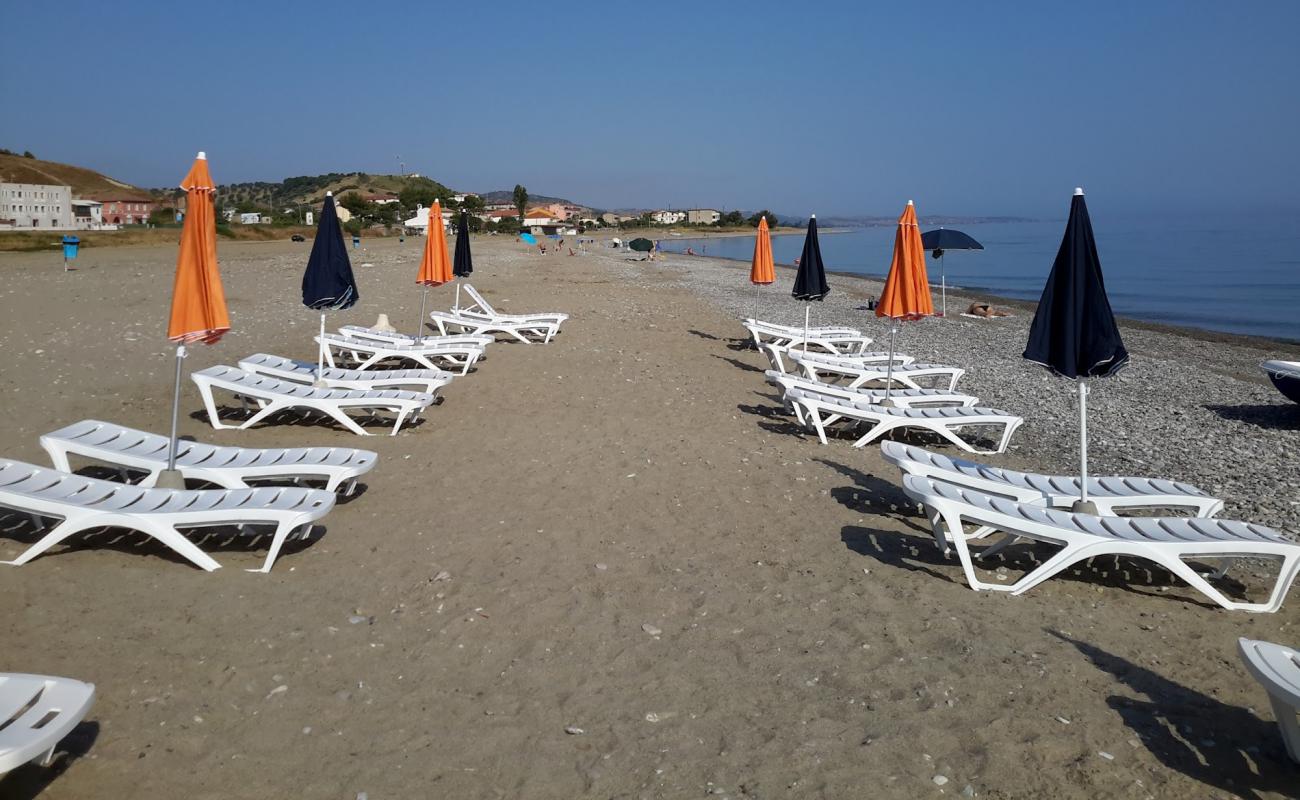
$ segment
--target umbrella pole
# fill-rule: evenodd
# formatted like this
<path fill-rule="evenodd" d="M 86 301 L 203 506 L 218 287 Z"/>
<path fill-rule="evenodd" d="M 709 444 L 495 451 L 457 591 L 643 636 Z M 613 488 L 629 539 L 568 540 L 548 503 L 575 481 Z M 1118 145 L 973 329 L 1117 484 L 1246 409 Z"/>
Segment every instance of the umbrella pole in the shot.
<path fill-rule="evenodd" d="M 1098 514 L 1096 505 L 1088 500 L 1088 457 L 1087 434 L 1087 399 L 1089 388 L 1085 379 L 1077 379 L 1080 420 L 1080 457 L 1081 461 L 1080 482 L 1080 499 L 1073 504 L 1072 511 L 1076 513 Z"/>
<path fill-rule="evenodd" d="M 456 294 L 453 312 L 457 312 L 460 310 L 459 306 L 460 288 L 460 284 L 458 279 L 456 282 Z M 423 317 L 423 312 L 421 316 Z"/>
<path fill-rule="evenodd" d="M 417 330 L 415 336 L 417 343 L 422 343 L 423 339 L 422 333 L 423 329 L 423 321 L 425 316 L 428 288 L 426 285 L 423 290 L 421 308 L 417 324 Z"/>
<path fill-rule="evenodd" d="M 890 399 L 890 393 L 892 386 L 892 371 L 894 363 L 895 341 L 897 329 L 897 323 L 896 319 L 891 318 L 890 339 L 890 343 L 887 367 L 887 373 L 885 393 L 885 397 L 883 405 L 888 407 L 893 405 Z"/>
<path fill-rule="evenodd" d="M 803 350 L 806 354 L 808 350 L 809 325 L 811 304 L 811 301 L 805 303 L 805 321 L 803 343 Z"/>
<path fill-rule="evenodd" d="M 318 353 L 318 363 L 317 378 L 316 382 L 317 386 L 323 386 L 323 380 L 324 356 L 326 346 L 325 341 L 325 320 L 326 316 L 324 310 L 320 314 L 320 329 Z"/>
<path fill-rule="evenodd" d="M 945 263 L 946 253 L 940 255 L 941 265 L 941 286 L 942 308 L 942 316 L 946 317 L 946 280 Z"/>
<path fill-rule="evenodd" d="M 166 470 L 160 473 L 154 485 L 158 488 L 185 489 L 183 477 L 175 470 L 177 443 L 179 408 L 183 359 L 187 356 L 187 348 L 182 344 L 178 344 L 176 350 L 176 360 L 173 402 L 168 450 L 167 466 Z"/>

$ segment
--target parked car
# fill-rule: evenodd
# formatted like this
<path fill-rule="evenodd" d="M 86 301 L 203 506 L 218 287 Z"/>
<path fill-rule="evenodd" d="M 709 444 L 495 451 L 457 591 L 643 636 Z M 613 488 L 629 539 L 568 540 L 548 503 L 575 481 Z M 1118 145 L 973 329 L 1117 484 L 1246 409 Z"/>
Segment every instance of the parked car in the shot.
<path fill-rule="evenodd" d="M 291 237 L 291 241 L 296 242 L 305 242 L 306 238 L 301 234 L 293 234 Z"/>

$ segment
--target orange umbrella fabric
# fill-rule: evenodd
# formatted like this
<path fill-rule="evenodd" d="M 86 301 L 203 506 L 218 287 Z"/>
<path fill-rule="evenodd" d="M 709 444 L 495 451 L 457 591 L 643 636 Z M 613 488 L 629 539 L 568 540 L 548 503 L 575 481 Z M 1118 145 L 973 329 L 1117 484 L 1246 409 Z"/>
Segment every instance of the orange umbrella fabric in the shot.
<path fill-rule="evenodd" d="M 892 262 L 880 300 L 875 312 L 877 317 L 886 317 L 905 320 L 914 320 L 934 314 L 934 310 L 925 265 L 925 256 L 913 201 L 909 201 L 899 221 Z"/>
<path fill-rule="evenodd" d="M 230 328 L 229 317 L 218 267 L 213 194 L 215 190 L 205 155 L 200 152 L 191 169 L 179 186 L 187 191 L 187 205 L 179 249 L 167 338 L 183 345 L 200 341 L 214 345 Z"/>
<path fill-rule="evenodd" d="M 756 285 L 766 285 L 775 282 L 774 264 L 768 224 L 765 217 L 761 217 L 756 238 L 750 277 L 751 282 Z"/>
<path fill-rule="evenodd" d="M 426 286 L 440 286 L 454 279 L 451 261 L 449 257 L 440 203 L 435 201 L 429 211 L 427 237 L 416 283 Z"/>

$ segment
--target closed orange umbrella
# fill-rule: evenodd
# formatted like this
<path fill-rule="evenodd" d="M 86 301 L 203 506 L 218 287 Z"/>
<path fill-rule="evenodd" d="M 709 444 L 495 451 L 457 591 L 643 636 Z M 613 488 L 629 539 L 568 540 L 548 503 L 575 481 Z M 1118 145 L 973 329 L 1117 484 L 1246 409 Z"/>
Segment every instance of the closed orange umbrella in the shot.
<path fill-rule="evenodd" d="M 420 319 L 417 330 L 417 337 L 422 338 L 428 287 L 442 285 L 454 279 L 452 264 L 449 257 L 440 204 L 436 199 L 428 212 L 428 221 L 426 242 L 416 282 L 425 287 L 421 305 Z"/>
<path fill-rule="evenodd" d="M 774 264 L 768 225 L 765 216 L 760 218 L 756 238 L 750 277 L 751 282 L 755 285 L 755 297 L 754 318 L 757 319 L 758 307 L 758 286 L 771 284 L 775 282 Z"/>
<path fill-rule="evenodd" d="M 924 259 L 925 255 L 913 202 L 909 200 L 899 221 L 892 262 L 875 316 L 891 318 L 891 333 L 885 404 L 890 404 L 889 393 L 892 383 L 893 354 L 898 321 L 914 321 L 934 314 L 933 306 Z"/>
<path fill-rule="evenodd" d="M 196 342 L 214 344 L 231 328 L 217 262 L 214 202 L 215 184 L 211 178 L 205 153 L 199 152 L 189 172 L 179 186 L 187 191 L 187 205 L 179 248 L 167 338 L 177 343 L 175 382 L 167 470 L 159 476 L 157 485 L 167 488 L 184 488 L 183 479 L 175 469 L 175 460 L 182 360 L 186 357 L 186 345 Z"/>

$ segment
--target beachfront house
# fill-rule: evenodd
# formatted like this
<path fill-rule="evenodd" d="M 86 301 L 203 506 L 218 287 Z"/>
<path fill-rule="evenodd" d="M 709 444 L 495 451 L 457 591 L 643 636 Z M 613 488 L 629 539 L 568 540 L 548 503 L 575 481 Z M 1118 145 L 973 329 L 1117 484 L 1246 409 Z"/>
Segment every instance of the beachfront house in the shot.
<path fill-rule="evenodd" d="M 413 216 L 402 223 L 405 232 L 412 235 L 427 235 L 429 209 L 418 204 Z M 453 212 L 445 210 L 441 214 L 444 230 L 450 229 Z"/>
<path fill-rule="evenodd" d="M 0 226 L 27 229 L 52 229 L 72 227 L 71 190 L 70 186 L 0 182 Z"/>
<path fill-rule="evenodd" d="M 117 225 L 146 224 L 157 205 L 152 197 L 140 194 L 112 192 L 114 193 L 95 193 L 87 197 L 102 203 L 102 217 L 104 222 Z"/>
<path fill-rule="evenodd" d="M 618 225 L 627 221 L 635 220 L 636 217 L 628 215 L 605 212 L 600 215 L 600 220 L 607 225 Z"/>
<path fill-rule="evenodd" d="M 262 224 L 262 215 L 256 212 L 239 213 L 239 220 L 241 224 Z"/>
<path fill-rule="evenodd" d="M 657 224 L 668 225 L 677 224 L 683 222 L 687 217 L 687 213 L 683 211 L 667 210 L 657 210 L 651 214 L 652 221 Z"/>
<path fill-rule="evenodd" d="M 75 198 L 70 203 L 72 211 L 72 227 L 83 230 L 97 230 L 103 227 L 102 211 L 103 205 L 100 201 Z"/>
<path fill-rule="evenodd" d="M 714 209 L 691 209 L 687 210 L 687 217 L 686 221 L 690 224 L 698 224 L 709 225 L 717 223 L 721 217 L 721 212 Z"/>

